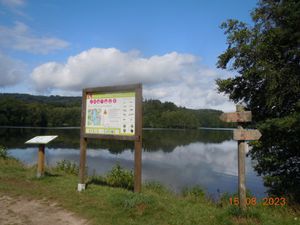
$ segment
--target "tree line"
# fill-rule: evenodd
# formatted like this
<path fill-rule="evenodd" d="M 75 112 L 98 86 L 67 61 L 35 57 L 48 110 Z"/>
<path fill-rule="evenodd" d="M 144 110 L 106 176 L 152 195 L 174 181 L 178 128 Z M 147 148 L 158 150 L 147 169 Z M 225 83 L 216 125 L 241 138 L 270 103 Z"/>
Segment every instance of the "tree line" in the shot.
<path fill-rule="evenodd" d="M 0 94 L 0 126 L 24 126 L 43 127 L 80 126 L 81 118 L 81 97 L 47 96 L 37 96 L 26 94 Z M 158 100 L 145 100 L 143 103 L 143 126 L 150 128 L 167 128 L 192 129 L 200 127 L 229 127 L 233 125 L 227 124 L 219 120 L 219 117 L 222 111 L 209 109 L 203 109 L 195 110 L 177 106 L 171 102 L 162 102 Z"/>

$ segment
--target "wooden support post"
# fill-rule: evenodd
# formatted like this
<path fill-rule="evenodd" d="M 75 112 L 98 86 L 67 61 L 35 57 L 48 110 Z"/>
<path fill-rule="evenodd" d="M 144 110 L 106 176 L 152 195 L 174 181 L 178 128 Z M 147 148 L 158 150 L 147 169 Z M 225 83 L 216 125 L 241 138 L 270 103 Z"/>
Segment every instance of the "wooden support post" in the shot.
<path fill-rule="evenodd" d="M 244 141 L 238 141 L 238 190 L 239 196 L 240 208 L 244 210 L 246 207 L 246 194 L 245 175 L 245 151 L 247 143 Z"/>
<path fill-rule="evenodd" d="M 141 192 L 141 186 L 142 180 L 141 182 L 142 164 L 141 166 L 142 158 L 142 142 L 140 141 L 135 141 L 134 161 L 134 192 Z"/>
<path fill-rule="evenodd" d="M 245 153 L 247 142 L 246 144 L 245 140 L 239 140 L 238 143 L 238 185 L 239 203 L 240 207 L 242 210 L 246 209 L 246 193 L 245 174 Z M 244 109 L 241 105 L 237 105 L 236 107 L 236 111 L 239 112 L 245 111 L 244 110 Z M 243 129 L 240 122 L 238 124 L 238 129 Z"/>
<path fill-rule="evenodd" d="M 45 146 L 44 144 L 40 144 L 39 147 L 38 154 L 38 158 L 37 173 L 37 178 L 39 178 L 43 176 L 44 176 L 44 172 L 45 168 L 44 170 L 45 153 Z"/>
<path fill-rule="evenodd" d="M 79 176 L 78 191 L 86 190 L 85 189 L 85 174 L 86 156 L 87 138 L 80 137 L 80 163 Z"/>
<path fill-rule="evenodd" d="M 139 85 L 136 92 L 136 123 L 135 127 L 138 138 L 135 142 L 134 164 L 134 192 L 138 192 L 137 193 L 141 192 L 142 180 L 142 87 L 143 86 Z"/>

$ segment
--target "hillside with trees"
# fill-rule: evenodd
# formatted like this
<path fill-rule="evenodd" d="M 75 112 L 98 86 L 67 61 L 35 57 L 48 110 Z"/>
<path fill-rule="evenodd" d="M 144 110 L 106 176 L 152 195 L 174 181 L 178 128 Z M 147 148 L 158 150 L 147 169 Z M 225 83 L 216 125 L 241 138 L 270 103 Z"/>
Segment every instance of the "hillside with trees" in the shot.
<path fill-rule="evenodd" d="M 37 96 L 26 94 L 0 94 L 0 126 L 23 126 L 46 127 L 76 126 L 80 126 L 81 106 L 81 97 L 47 96 Z M 204 109 L 195 110 L 177 106 L 171 102 L 162 102 L 158 100 L 145 100 L 143 103 L 143 126 L 150 128 L 178 128 L 182 129 L 204 127 L 229 127 L 232 125 L 221 122 L 218 117 L 222 112 L 218 110 Z"/>

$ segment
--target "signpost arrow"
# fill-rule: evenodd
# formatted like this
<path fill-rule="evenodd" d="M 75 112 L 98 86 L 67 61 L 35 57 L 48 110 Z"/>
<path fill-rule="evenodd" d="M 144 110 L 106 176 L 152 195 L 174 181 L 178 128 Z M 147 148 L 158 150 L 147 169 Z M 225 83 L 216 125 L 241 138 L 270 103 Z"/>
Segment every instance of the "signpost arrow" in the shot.
<path fill-rule="evenodd" d="M 252 140 L 259 140 L 262 135 L 261 134 L 259 131 L 260 130 L 252 129 L 235 129 L 233 133 L 233 139 L 236 140 L 241 141 L 241 140 L 245 141 Z"/>
<path fill-rule="evenodd" d="M 225 113 L 223 113 L 221 114 L 219 118 L 223 121 L 226 122 L 250 122 L 252 119 L 252 115 L 251 111 L 243 111 L 239 112 Z"/>

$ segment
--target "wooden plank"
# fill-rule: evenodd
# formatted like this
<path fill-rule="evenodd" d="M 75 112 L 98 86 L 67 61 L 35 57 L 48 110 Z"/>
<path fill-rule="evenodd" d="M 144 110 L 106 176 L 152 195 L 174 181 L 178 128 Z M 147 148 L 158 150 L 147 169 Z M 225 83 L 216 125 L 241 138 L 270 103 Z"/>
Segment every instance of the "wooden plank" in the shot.
<path fill-rule="evenodd" d="M 223 121 L 226 122 L 250 122 L 252 119 L 252 115 L 251 111 L 243 111 L 239 112 L 225 113 L 223 113 L 221 114 L 219 118 Z"/>
<path fill-rule="evenodd" d="M 233 139 L 236 140 L 246 140 L 244 141 L 251 140 L 259 140 L 261 136 L 261 132 L 260 134 L 259 130 L 253 129 L 235 129 L 233 133 Z"/>
<path fill-rule="evenodd" d="M 114 140 L 125 140 L 134 141 L 139 139 L 139 137 L 137 135 L 133 136 L 118 135 L 114 135 L 98 134 L 88 134 L 84 133 L 83 135 L 85 138 L 96 139 Z"/>

